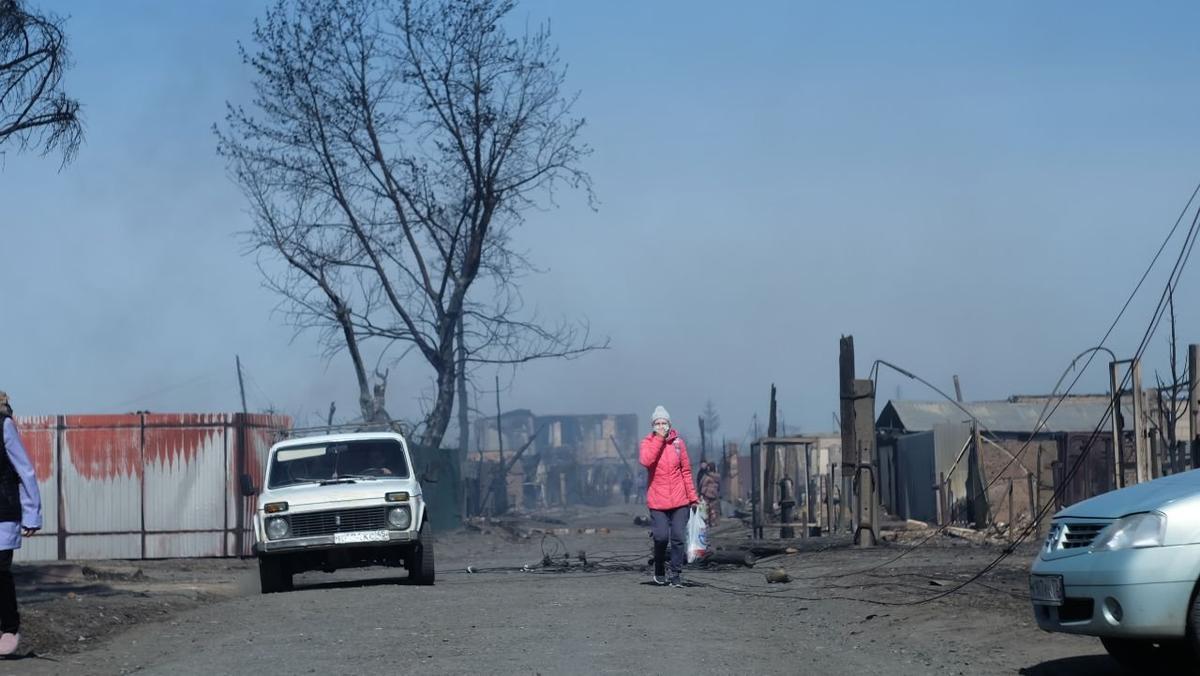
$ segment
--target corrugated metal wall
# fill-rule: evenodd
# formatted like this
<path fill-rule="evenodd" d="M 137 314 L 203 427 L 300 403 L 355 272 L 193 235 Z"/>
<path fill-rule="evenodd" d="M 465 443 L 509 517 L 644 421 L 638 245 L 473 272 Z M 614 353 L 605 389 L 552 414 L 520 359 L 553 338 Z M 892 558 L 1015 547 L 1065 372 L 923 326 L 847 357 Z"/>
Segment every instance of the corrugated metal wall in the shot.
<path fill-rule="evenodd" d="M 241 497 L 239 475 L 247 471 L 260 486 L 262 469 L 276 430 L 291 427 L 287 416 L 227 414 L 132 414 L 106 415 L 19 417 L 15 421 L 36 469 L 43 506 L 44 527 L 36 536 L 25 540 L 15 559 L 24 560 L 196 557 L 249 555 L 252 542 L 253 498 Z"/>

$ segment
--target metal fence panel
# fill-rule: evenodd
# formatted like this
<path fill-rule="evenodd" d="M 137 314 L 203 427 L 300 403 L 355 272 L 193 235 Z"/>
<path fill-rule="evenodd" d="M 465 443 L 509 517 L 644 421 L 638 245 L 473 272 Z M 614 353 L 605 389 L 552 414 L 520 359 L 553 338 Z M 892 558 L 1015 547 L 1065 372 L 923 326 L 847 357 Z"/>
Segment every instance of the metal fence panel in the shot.
<path fill-rule="evenodd" d="M 62 505 L 65 510 L 62 526 L 68 534 L 88 533 L 137 532 L 142 531 L 142 480 L 141 415 L 105 415 L 101 416 L 65 416 L 65 428 L 62 432 Z"/>
<path fill-rule="evenodd" d="M 200 415 L 146 415 L 145 419 L 144 442 L 145 472 L 145 528 L 146 532 L 165 531 L 211 531 L 218 534 L 223 528 L 227 478 L 226 471 L 224 438 L 226 431 L 224 416 Z"/>

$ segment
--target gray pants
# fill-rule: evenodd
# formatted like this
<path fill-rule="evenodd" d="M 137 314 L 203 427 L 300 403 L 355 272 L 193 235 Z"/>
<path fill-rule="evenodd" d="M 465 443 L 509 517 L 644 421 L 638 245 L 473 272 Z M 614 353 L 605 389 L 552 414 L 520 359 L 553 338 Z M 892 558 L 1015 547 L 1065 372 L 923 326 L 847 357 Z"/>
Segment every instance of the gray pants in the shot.
<path fill-rule="evenodd" d="M 652 536 L 654 543 L 654 556 L 655 574 L 661 576 L 665 574 L 664 567 L 668 545 L 670 549 L 669 571 L 672 578 L 679 575 L 686 560 L 685 553 L 686 530 L 690 511 L 688 505 L 668 510 L 650 510 Z"/>

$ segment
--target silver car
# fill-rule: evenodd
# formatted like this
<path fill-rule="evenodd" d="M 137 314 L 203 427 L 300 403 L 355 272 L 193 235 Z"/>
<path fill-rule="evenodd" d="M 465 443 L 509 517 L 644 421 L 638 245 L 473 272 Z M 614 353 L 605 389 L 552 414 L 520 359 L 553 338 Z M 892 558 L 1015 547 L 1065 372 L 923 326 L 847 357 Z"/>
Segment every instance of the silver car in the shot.
<path fill-rule="evenodd" d="M 1126 666 L 1144 668 L 1180 660 L 1196 663 L 1200 650 L 1200 603 L 1195 596 L 1200 575 L 1200 469 L 1167 477 L 1101 495 L 1072 505 L 1057 514 L 1032 568 L 1030 579 L 1031 600 L 1037 623 L 1045 631 L 1099 636 L 1109 654 Z"/>

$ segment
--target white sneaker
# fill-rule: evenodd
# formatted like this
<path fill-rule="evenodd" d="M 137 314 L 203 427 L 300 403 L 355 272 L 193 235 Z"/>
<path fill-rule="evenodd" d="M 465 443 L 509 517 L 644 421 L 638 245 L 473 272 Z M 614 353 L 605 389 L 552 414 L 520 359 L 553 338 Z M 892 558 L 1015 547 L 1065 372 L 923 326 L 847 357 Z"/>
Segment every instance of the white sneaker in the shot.
<path fill-rule="evenodd" d="M 652 579 L 654 583 L 660 586 L 664 586 L 668 584 L 667 579 L 664 577 L 656 575 L 652 575 Z"/>

